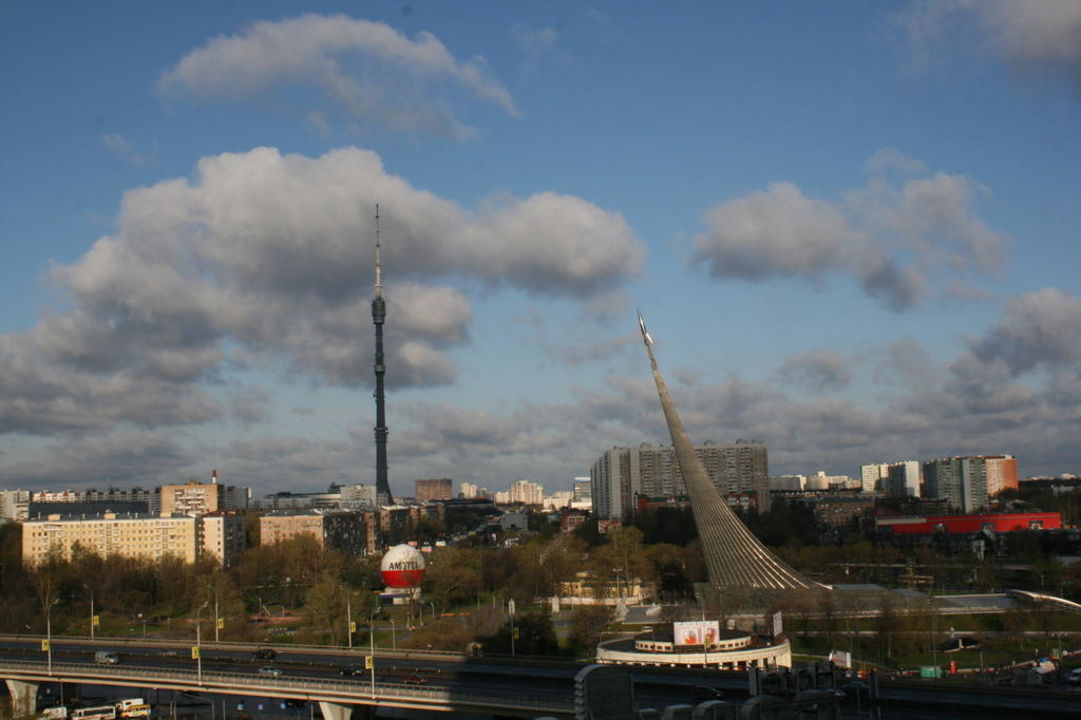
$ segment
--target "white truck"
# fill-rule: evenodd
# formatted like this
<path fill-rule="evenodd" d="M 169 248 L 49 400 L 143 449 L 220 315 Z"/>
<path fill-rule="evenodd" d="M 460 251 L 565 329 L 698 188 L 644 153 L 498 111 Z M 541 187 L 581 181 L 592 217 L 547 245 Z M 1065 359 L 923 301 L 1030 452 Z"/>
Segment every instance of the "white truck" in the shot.
<path fill-rule="evenodd" d="M 57 706 L 47 707 L 40 711 L 39 716 L 40 720 L 67 720 L 69 712 L 68 708 L 63 705 L 55 705 Z"/>
<path fill-rule="evenodd" d="M 149 718 L 151 713 L 150 705 L 146 703 L 143 698 L 130 698 L 121 700 L 116 703 L 116 710 L 119 718 L 130 719 L 145 718 Z"/>

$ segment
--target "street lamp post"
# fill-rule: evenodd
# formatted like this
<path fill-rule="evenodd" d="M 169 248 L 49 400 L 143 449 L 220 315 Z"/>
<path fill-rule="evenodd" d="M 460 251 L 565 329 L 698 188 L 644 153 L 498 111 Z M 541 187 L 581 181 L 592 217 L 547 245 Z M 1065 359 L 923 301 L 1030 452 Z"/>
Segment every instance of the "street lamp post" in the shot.
<path fill-rule="evenodd" d="M 375 630 L 374 625 L 374 618 L 380 609 L 377 605 L 373 610 L 369 617 L 370 661 L 369 659 L 370 669 L 371 697 L 374 700 L 376 692 L 375 689 L 375 670 L 374 637 Z"/>
<path fill-rule="evenodd" d="M 94 591 L 91 587 L 90 590 L 90 636 L 92 640 L 95 638 L 95 614 Z"/>
<path fill-rule="evenodd" d="M 394 618 L 389 618 L 392 626 L 392 649 L 396 649 L 396 623 Z"/>
<path fill-rule="evenodd" d="M 197 635 L 196 640 L 197 677 L 198 684 L 202 685 L 201 664 L 201 611 L 210 605 L 208 601 L 198 608 L 196 618 L 196 631 Z"/>
<path fill-rule="evenodd" d="M 208 589 L 212 591 L 214 596 L 214 626 L 215 632 L 214 637 L 215 643 L 219 642 L 219 625 L 220 627 L 219 613 L 218 592 L 216 586 L 208 586 Z"/>
<path fill-rule="evenodd" d="M 516 654 L 516 650 L 514 621 L 515 609 L 516 611 L 515 602 L 513 598 L 509 600 L 507 605 L 510 619 L 510 637 L 511 641 L 512 659 Z"/>
<path fill-rule="evenodd" d="M 351 599 L 348 593 L 346 597 L 347 611 L 347 632 L 348 646 L 351 650 L 353 646 L 353 623 L 351 615 Z"/>
<path fill-rule="evenodd" d="M 59 599 L 57 598 L 47 605 L 46 609 L 47 619 L 47 631 L 46 644 L 47 658 L 48 674 L 52 676 L 52 659 L 51 636 L 51 608 L 59 603 Z"/>

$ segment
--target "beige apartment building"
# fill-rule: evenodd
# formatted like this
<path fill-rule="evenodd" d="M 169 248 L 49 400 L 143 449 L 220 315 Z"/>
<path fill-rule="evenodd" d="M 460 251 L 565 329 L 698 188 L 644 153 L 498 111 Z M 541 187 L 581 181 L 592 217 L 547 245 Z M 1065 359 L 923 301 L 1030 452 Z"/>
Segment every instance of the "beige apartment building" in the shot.
<path fill-rule="evenodd" d="M 82 548 L 102 556 L 117 555 L 156 561 L 172 555 L 189 564 L 201 557 L 211 557 L 226 565 L 231 564 L 244 549 L 243 517 L 223 514 L 209 517 L 126 515 L 104 513 L 100 516 L 88 518 L 63 518 L 54 514 L 43 520 L 29 520 L 23 523 L 22 556 L 24 566 L 32 566 L 42 563 L 52 551 L 64 559 L 70 559 L 73 547 L 78 543 Z"/>
<path fill-rule="evenodd" d="M 417 479 L 415 482 L 415 498 L 417 502 L 425 502 L 441 500 L 450 500 L 453 496 L 453 480 L 450 478 L 430 478 L 428 479 Z"/>
<path fill-rule="evenodd" d="M 326 511 L 310 510 L 305 511 L 273 513 L 259 517 L 260 537 L 260 545 L 272 545 L 306 533 L 312 535 L 321 548 L 332 547 L 347 553 L 360 554 L 365 553 L 367 535 L 362 513 L 348 511 Z"/>
<path fill-rule="evenodd" d="M 201 483 L 193 481 L 184 484 L 176 485 L 161 485 L 160 490 L 160 512 L 164 517 L 174 513 L 191 514 L 203 514 L 225 509 L 225 486 L 217 483 Z"/>

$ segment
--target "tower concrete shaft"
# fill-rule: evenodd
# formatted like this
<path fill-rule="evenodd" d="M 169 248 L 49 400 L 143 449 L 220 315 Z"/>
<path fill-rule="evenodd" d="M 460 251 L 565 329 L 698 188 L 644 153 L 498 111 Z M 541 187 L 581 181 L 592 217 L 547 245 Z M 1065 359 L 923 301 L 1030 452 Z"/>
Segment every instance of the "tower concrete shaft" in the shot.
<path fill-rule="evenodd" d="M 386 316 L 386 305 L 382 293 L 380 247 L 379 208 L 376 204 L 375 285 L 375 296 L 372 302 L 372 317 L 375 329 L 375 362 L 374 366 L 375 378 L 376 424 L 374 431 L 376 454 L 376 489 L 377 503 L 381 505 L 393 504 L 393 497 L 390 490 L 388 476 L 387 445 L 388 431 L 385 418 L 385 400 L 384 385 L 385 365 L 383 347 L 383 327 Z"/>
<path fill-rule="evenodd" d="M 770 590 L 808 589 L 822 586 L 804 577 L 781 561 L 755 537 L 729 507 L 710 479 L 689 438 L 662 376 L 652 349 L 653 340 L 646 329 L 644 320 L 639 312 L 639 324 L 680 470 L 685 482 L 695 523 L 704 552 L 710 584 L 718 588 L 748 588 Z"/>

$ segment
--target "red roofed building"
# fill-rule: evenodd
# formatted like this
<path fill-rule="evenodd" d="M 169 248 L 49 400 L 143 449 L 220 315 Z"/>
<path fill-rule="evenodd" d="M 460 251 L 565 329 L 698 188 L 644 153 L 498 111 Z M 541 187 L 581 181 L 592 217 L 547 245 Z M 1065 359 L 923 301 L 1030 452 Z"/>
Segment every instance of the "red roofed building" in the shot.
<path fill-rule="evenodd" d="M 962 534 L 978 532 L 985 529 L 998 533 L 1018 531 L 1061 529 L 1062 525 L 1061 515 L 1057 512 L 1032 512 L 1028 513 L 978 514 L 969 515 L 880 517 L 876 519 L 876 528 L 897 535 L 931 535 L 937 532 L 944 532 L 948 534 Z"/>

